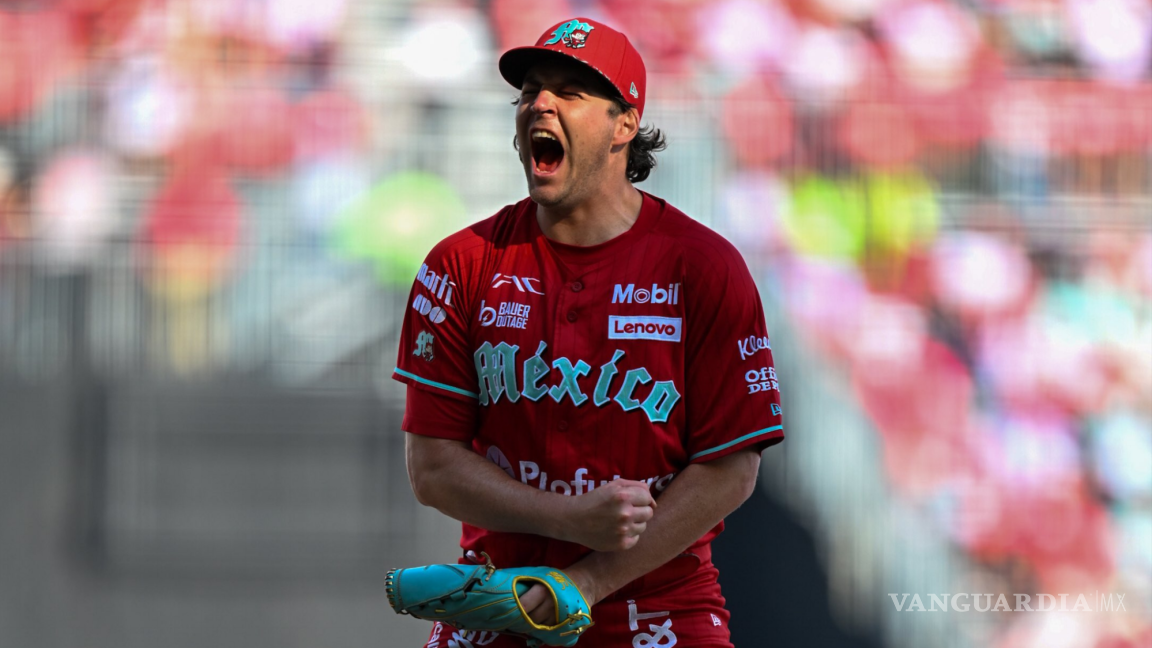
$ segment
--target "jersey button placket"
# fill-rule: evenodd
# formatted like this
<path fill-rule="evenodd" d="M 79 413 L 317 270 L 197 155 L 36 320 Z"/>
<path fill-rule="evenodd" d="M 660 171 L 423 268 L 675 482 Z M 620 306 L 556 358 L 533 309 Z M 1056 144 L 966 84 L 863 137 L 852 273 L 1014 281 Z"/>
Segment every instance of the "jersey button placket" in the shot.
<path fill-rule="evenodd" d="M 585 286 L 581 280 L 575 279 L 565 284 L 566 290 L 559 291 L 556 306 L 556 313 L 562 313 L 563 321 L 569 324 L 576 324 L 581 318 L 581 300 L 577 294 L 584 290 Z M 573 410 L 574 405 L 564 397 L 560 401 L 556 402 L 552 420 L 554 430 L 559 433 L 565 433 L 575 428 L 571 417 L 577 413 Z M 565 333 L 561 337 L 563 344 L 558 339 L 553 351 L 555 357 L 568 357 L 574 362 L 579 361 L 580 351 L 579 345 L 573 346 L 575 337 L 572 333 Z"/>

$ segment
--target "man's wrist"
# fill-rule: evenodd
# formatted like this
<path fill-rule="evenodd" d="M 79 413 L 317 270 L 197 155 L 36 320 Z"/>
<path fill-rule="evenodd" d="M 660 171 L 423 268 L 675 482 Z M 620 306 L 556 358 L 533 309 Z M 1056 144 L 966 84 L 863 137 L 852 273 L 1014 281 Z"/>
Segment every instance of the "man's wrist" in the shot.
<path fill-rule="evenodd" d="M 590 605 L 596 604 L 630 582 L 631 577 L 621 581 L 621 571 L 620 566 L 613 563 L 619 552 L 592 552 L 573 564 L 565 571 L 578 586 Z"/>
<path fill-rule="evenodd" d="M 589 605 L 592 606 L 596 604 L 611 592 L 607 592 L 601 595 L 601 589 L 596 579 L 591 571 L 581 566 L 580 561 L 565 570 L 565 572 L 582 594 Z"/>
<path fill-rule="evenodd" d="M 543 536 L 563 541 L 570 541 L 571 501 L 573 497 L 554 494 L 549 495 L 553 495 L 547 505 L 541 512 Z"/>

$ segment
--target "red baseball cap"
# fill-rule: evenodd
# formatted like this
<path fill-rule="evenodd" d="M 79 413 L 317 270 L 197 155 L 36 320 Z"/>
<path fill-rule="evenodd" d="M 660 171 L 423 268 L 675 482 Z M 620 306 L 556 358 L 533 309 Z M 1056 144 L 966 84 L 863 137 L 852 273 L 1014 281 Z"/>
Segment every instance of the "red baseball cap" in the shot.
<path fill-rule="evenodd" d="M 535 45 L 514 48 L 504 53 L 499 60 L 499 69 L 504 79 L 517 88 L 522 87 L 524 77 L 532 66 L 544 59 L 561 55 L 577 60 L 600 73 L 617 91 L 622 98 L 635 106 L 642 118 L 646 95 L 646 72 L 642 58 L 624 34 L 596 21 L 578 17 L 558 23 L 544 32 Z"/>

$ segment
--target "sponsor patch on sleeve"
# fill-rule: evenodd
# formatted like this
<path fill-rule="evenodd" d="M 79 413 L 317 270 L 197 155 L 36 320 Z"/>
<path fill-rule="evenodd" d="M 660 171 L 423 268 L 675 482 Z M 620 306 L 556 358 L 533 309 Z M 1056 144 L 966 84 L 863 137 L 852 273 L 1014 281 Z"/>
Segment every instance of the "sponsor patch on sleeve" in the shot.
<path fill-rule="evenodd" d="M 609 316 L 608 339 L 642 339 L 675 342 L 681 342 L 683 318 L 651 316 Z"/>
<path fill-rule="evenodd" d="M 738 349 L 742 361 L 747 359 L 756 353 L 761 350 L 771 350 L 770 339 L 766 336 L 760 336 L 752 335 L 745 338 L 738 340 Z"/>

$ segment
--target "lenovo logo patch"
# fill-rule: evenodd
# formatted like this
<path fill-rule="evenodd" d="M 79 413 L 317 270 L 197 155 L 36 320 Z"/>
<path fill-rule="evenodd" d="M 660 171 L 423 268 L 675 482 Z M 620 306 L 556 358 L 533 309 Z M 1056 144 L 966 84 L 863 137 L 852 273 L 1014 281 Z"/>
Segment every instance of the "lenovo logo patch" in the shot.
<path fill-rule="evenodd" d="M 609 339 L 643 339 L 676 342 L 681 341 L 682 323 L 682 318 L 661 317 L 653 316 L 609 316 Z"/>

